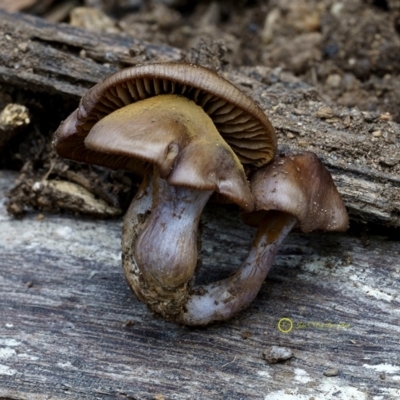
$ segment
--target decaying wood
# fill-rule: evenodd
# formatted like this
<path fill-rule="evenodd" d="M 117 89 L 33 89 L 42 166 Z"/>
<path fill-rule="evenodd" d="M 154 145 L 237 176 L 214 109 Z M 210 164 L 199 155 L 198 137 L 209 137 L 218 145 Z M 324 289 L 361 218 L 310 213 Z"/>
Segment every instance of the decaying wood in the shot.
<path fill-rule="evenodd" d="M 22 88 L 80 97 L 90 87 L 109 74 L 124 66 L 128 66 L 154 59 L 160 61 L 172 61 L 180 59 L 182 55 L 180 50 L 164 46 L 146 45 L 141 41 L 133 38 L 115 34 L 101 34 L 90 32 L 64 24 L 53 24 L 39 18 L 21 14 L 10 14 L 0 9 L 0 31 L 4 33 L 0 40 L 0 44 L 3 50 L 0 55 L 0 80 Z"/>
<path fill-rule="evenodd" d="M 352 217 L 362 220 L 376 222 L 390 226 L 400 226 L 400 126 L 391 121 L 389 116 L 336 107 L 327 107 L 320 94 L 312 88 L 279 70 L 261 68 L 228 68 L 219 72 L 255 98 L 268 115 L 277 130 L 281 151 L 313 150 L 330 169 L 341 192 Z M 63 24 L 55 25 L 34 17 L 0 11 L 0 31 L 5 32 L 0 38 L 0 80 L 18 87 L 67 96 L 78 99 L 87 89 L 108 74 L 124 67 L 150 61 L 170 61 L 196 58 L 171 47 L 148 44 L 122 34 L 97 34 Z"/>
<path fill-rule="evenodd" d="M 20 220 L 12 219 L 1 205 L 0 211 L 0 399 L 157 399 L 287 399 L 396 399 L 400 397 L 400 357 L 399 242 L 387 241 L 382 237 L 360 239 L 343 234 L 293 234 L 287 239 L 263 288 L 251 307 L 230 321 L 200 329 L 181 327 L 156 318 L 131 294 L 123 278 L 120 255 L 121 221 L 99 221 L 75 217 L 46 216 L 42 220 L 31 214 Z M 242 224 L 235 211 L 219 206 L 211 206 L 205 214 L 202 257 L 201 281 L 220 278 L 236 267 L 245 256 L 253 231 Z M 294 355 L 286 361 L 269 365 L 262 355 L 277 351 L 270 346 L 282 346 Z M 1 204 L 5 190 L 11 186 L 15 175 L 0 172 Z M 293 321 L 293 329 L 288 333 L 281 332 L 277 326 L 282 317 Z M 278 326 L 284 331 L 290 328 L 287 319 Z"/>

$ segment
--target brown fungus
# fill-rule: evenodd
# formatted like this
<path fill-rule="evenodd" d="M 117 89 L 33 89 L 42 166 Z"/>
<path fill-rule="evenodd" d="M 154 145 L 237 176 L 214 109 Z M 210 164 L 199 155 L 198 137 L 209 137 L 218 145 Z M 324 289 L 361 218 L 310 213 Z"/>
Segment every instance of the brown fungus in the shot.
<path fill-rule="evenodd" d="M 79 107 L 61 124 L 54 137 L 54 146 L 59 155 L 78 161 L 134 171 L 144 176 L 144 180 L 125 217 L 122 238 L 124 272 L 130 287 L 151 309 L 167 318 L 176 320 L 183 311 L 189 295 L 189 284 L 197 263 L 197 233 L 199 220 L 204 206 L 213 192 L 219 193 L 249 212 L 254 208 L 254 201 L 242 164 L 258 167 L 266 164 L 274 155 L 276 144 L 275 133 L 265 114 L 251 99 L 230 83 L 208 69 L 194 65 L 181 63 L 160 63 L 132 67 L 111 75 L 88 91 L 83 97 Z"/>
<path fill-rule="evenodd" d="M 274 158 L 273 162 L 255 172 L 251 178 L 251 189 L 255 199 L 255 210 L 244 216 L 245 221 L 258 227 L 250 252 L 240 268 L 229 278 L 204 286 L 189 298 L 185 311 L 179 318 L 183 323 L 191 325 L 204 325 L 214 321 L 227 319 L 246 307 L 255 298 L 271 267 L 277 250 L 286 236 L 297 223 L 303 232 L 309 232 L 313 230 L 334 231 L 345 231 L 348 226 L 348 218 L 346 210 L 329 172 L 314 154 L 309 152 L 301 154 Z"/>
<path fill-rule="evenodd" d="M 106 166 L 112 168 L 125 168 L 136 171 L 137 167 L 130 157 L 100 155 L 86 148 L 84 144 L 85 138 L 93 126 L 105 116 L 127 105 L 156 96 L 164 94 L 174 94 L 184 96 L 201 107 L 212 120 L 217 130 L 234 151 L 242 163 L 259 167 L 268 163 L 275 154 L 276 140 L 274 129 L 261 108 L 255 104 L 253 100 L 229 82 L 209 69 L 197 65 L 184 63 L 157 63 L 140 65 L 122 70 L 107 77 L 101 82 L 90 89 L 83 97 L 77 110 L 68 117 L 56 132 L 54 142 L 58 154 L 69 159 Z"/>

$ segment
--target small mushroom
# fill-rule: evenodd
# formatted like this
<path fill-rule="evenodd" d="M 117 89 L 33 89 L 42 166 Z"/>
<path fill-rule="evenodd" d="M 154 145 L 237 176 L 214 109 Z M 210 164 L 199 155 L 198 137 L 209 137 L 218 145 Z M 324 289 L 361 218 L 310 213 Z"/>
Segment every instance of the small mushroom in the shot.
<path fill-rule="evenodd" d="M 112 75 L 88 91 L 83 97 L 79 106 L 57 130 L 53 144 L 59 155 L 74 160 L 133 171 L 145 177 L 124 219 L 122 246 L 124 272 L 129 285 L 137 296 L 153 310 L 170 319 L 175 319 L 182 311 L 187 300 L 189 284 L 197 263 L 197 230 L 202 210 L 212 193 L 216 191 L 249 212 L 253 209 L 254 202 L 242 163 L 252 166 L 265 165 L 274 155 L 276 144 L 275 133 L 265 114 L 251 99 L 230 83 L 208 69 L 194 65 L 181 63 L 161 63 L 132 67 Z"/>
<path fill-rule="evenodd" d="M 255 211 L 243 216 L 246 222 L 258 228 L 248 256 L 239 269 L 229 278 L 199 288 L 193 287 L 194 293 L 187 302 L 184 313 L 180 317 L 181 322 L 191 325 L 204 325 L 214 321 L 227 319 L 246 307 L 256 296 L 272 265 L 276 253 L 283 240 L 297 223 L 303 232 L 309 232 L 314 230 L 335 231 L 345 231 L 348 226 L 348 218 L 346 210 L 329 172 L 313 153 L 307 152 L 302 154 L 278 157 L 270 164 L 256 171 L 251 178 L 251 187 L 255 200 Z"/>

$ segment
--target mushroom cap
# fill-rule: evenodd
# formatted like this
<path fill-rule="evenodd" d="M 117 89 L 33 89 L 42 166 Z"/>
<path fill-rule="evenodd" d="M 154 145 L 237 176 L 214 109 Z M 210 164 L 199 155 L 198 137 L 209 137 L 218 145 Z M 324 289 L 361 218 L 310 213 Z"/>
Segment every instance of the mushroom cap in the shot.
<path fill-rule="evenodd" d="M 258 167 L 266 164 L 273 158 L 276 148 L 276 138 L 274 129 L 262 109 L 249 97 L 228 81 L 206 68 L 191 63 L 162 63 L 139 65 L 122 70 L 109 76 L 86 92 L 82 98 L 79 106 L 60 126 L 54 136 L 53 145 L 60 156 L 78 161 L 100 165 L 115 169 L 121 168 L 141 173 L 144 166 L 132 162 L 131 158 L 123 156 L 99 156 L 97 152 L 86 148 L 84 144 L 85 137 L 96 123 L 109 114 L 132 103 L 162 94 L 176 94 L 186 97 L 202 107 L 212 120 L 221 135 L 237 155 L 241 163 L 253 165 Z"/>
<path fill-rule="evenodd" d="M 254 202 L 243 166 L 234 152 L 218 132 L 209 116 L 198 106 L 192 101 L 182 96 L 172 95 L 161 95 L 139 101 L 121 108 L 106 116 L 94 125 L 84 141 L 85 147 L 90 150 L 109 156 L 113 155 L 156 165 L 160 177 L 166 180 L 171 186 L 180 186 L 207 191 L 211 190 L 221 194 L 248 211 L 253 210 Z"/>
<path fill-rule="evenodd" d="M 250 181 L 252 192 L 255 198 L 255 211 L 268 210 L 275 210 L 291 214 L 297 218 L 300 227 L 303 232 L 309 232 L 317 229 L 328 231 L 343 231 L 347 229 L 349 222 L 345 206 L 330 174 L 315 154 L 310 152 L 300 154 L 277 157 L 268 165 L 256 171 Z"/>

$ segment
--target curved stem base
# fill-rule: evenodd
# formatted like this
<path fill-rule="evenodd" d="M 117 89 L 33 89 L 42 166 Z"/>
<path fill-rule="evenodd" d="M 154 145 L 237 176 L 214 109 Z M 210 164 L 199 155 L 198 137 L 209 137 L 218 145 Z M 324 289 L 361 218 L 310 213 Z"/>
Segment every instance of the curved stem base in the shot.
<path fill-rule="evenodd" d="M 296 223 L 296 219 L 288 214 L 277 212 L 269 212 L 266 217 L 260 224 L 249 253 L 246 259 L 239 269 L 230 277 L 226 279 L 200 287 L 193 287 L 194 294 L 190 296 L 185 307 L 185 311 L 179 316 L 178 321 L 187 325 L 205 325 L 217 321 L 228 319 L 241 310 L 245 308 L 254 300 L 272 265 L 276 253 L 280 245 Z"/>

